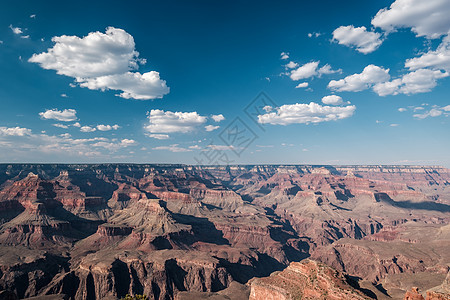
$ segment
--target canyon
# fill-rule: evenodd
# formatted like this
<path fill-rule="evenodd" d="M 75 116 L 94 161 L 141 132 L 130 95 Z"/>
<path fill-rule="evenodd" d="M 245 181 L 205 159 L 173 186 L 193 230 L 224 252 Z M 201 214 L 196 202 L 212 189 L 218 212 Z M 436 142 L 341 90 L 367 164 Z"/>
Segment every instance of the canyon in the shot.
<path fill-rule="evenodd" d="M 145 295 L 152 299 L 385 299 L 450 299 L 450 169 L 437 166 L 339 166 L 317 165 L 259 165 L 205 166 L 149 164 L 0 164 L 0 299 L 119 299 L 128 295 Z"/>

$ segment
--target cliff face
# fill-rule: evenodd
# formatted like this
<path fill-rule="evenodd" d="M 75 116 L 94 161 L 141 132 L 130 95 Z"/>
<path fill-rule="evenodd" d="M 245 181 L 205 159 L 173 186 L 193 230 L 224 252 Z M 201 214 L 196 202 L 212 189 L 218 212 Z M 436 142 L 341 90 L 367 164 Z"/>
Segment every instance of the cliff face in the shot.
<path fill-rule="evenodd" d="M 41 295 L 65 294 L 74 299 L 90 299 L 106 297 L 121 297 L 128 293 L 146 294 L 153 299 L 173 299 L 179 295 L 187 299 L 208 293 L 212 297 L 227 297 L 231 282 L 244 284 L 256 276 L 267 276 L 275 271 L 286 270 L 268 278 L 252 281 L 252 297 L 270 296 L 274 299 L 287 299 L 300 293 L 308 297 L 355 297 L 362 300 L 366 296 L 349 288 L 346 275 L 357 277 L 376 293 L 382 291 L 386 294 L 411 290 L 411 281 L 435 298 L 445 296 L 448 291 L 440 285 L 450 263 L 450 170 L 439 167 L 391 166 L 292 166 L 270 165 L 242 166 L 211 166 L 104 164 L 100 165 L 0 165 L 0 290 L 6 290 L 22 298 Z M 305 261 L 301 264 L 291 263 L 309 257 L 321 262 Z M 339 271 L 326 267 L 320 263 L 325 263 Z"/>

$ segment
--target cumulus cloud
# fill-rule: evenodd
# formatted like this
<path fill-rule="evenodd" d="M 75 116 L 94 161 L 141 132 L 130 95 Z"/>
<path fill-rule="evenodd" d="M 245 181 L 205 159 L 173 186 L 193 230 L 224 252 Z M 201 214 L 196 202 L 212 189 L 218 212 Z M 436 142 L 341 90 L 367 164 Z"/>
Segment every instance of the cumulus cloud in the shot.
<path fill-rule="evenodd" d="M 280 54 L 280 58 L 283 60 L 285 60 L 289 59 L 289 53 L 283 52 Z"/>
<path fill-rule="evenodd" d="M 324 96 L 321 101 L 322 101 L 322 103 L 329 105 L 338 105 L 343 104 L 343 100 L 342 97 L 335 95 L 327 95 L 329 96 Z"/>
<path fill-rule="evenodd" d="M 40 112 L 39 115 L 44 119 L 52 119 L 65 122 L 75 121 L 77 118 L 76 113 L 77 113 L 75 109 L 65 109 L 62 111 L 60 111 L 56 109 L 50 109 L 52 110 L 47 110 L 44 112 Z"/>
<path fill-rule="evenodd" d="M 398 108 L 399 113 L 400 112 L 404 112 L 408 110 L 405 108 Z"/>
<path fill-rule="evenodd" d="M 81 132 L 93 132 L 97 130 L 95 127 L 86 126 L 82 126 L 80 129 Z"/>
<path fill-rule="evenodd" d="M 216 130 L 216 129 L 220 128 L 220 126 L 208 125 L 206 127 L 205 125 L 205 130 L 209 132 L 212 131 Z"/>
<path fill-rule="evenodd" d="M 319 77 L 325 74 L 331 74 L 341 72 L 341 70 L 333 70 L 330 65 L 327 64 L 320 68 L 319 67 L 319 61 L 312 61 L 292 70 L 290 73 L 290 78 L 295 81 L 297 81 L 301 79 L 304 79 L 317 76 Z"/>
<path fill-rule="evenodd" d="M 381 96 L 403 94 L 412 94 L 428 92 L 432 90 L 437 84 L 437 80 L 449 76 L 449 73 L 436 70 L 420 69 L 413 72 L 408 73 L 404 75 L 400 78 L 390 81 L 376 84 L 373 89 L 377 94 Z"/>
<path fill-rule="evenodd" d="M 172 152 L 188 152 L 192 151 L 191 149 L 180 147 L 179 144 L 173 144 L 169 146 L 160 146 L 152 148 L 154 150 L 166 150 Z"/>
<path fill-rule="evenodd" d="M 286 70 L 287 69 L 291 69 L 295 68 L 299 66 L 299 64 L 292 61 L 289 62 L 289 63 L 285 65 Z"/>
<path fill-rule="evenodd" d="M 0 127 L 0 136 L 24 136 L 31 135 L 31 129 L 18 127 Z"/>
<path fill-rule="evenodd" d="M 350 75 L 340 80 L 333 80 L 329 82 L 328 87 L 329 88 L 336 91 L 354 91 L 352 92 L 361 91 L 367 89 L 378 83 L 385 82 L 390 79 L 389 69 L 385 69 L 371 64 L 365 67 L 362 73 Z"/>
<path fill-rule="evenodd" d="M 301 82 L 303 83 L 299 83 L 295 88 L 306 88 L 310 85 L 309 84 L 308 82 Z"/>
<path fill-rule="evenodd" d="M 17 27 L 15 27 L 11 24 L 10 23 L 9 27 L 14 34 L 19 35 L 23 33 L 23 30 L 21 28 Z"/>
<path fill-rule="evenodd" d="M 148 124 L 143 128 L 148 132 L 154 134 L 154 133 L 158 134 L 177 133 L 185 133 L 193 131 L 201 125 L 205 123 L 207 119 L 205 116 L 201 116 L 196 112 L 177 112 L 165 111 L 157 109 L 153 109 L 148 114 Z"/>
<path fill-rule="evenodd" d="M 344 119 L 352 116 L 357 106 L 352 105 L 340 107 L 336 106 L 323 106 L 316 103 L 312 102 L 308 104 L 303 104 L 295 103 L 297 104 L 286 105 L 276 108 L 276 111 L 264 114 L 258 116 L 258 122 L 262 124 L 283 125 L 303 123 L 305 124 L 339 120 L 340 119 Z"/>
<path fill-rule="evenodd" d="M 90 89 L 109 90 L 117 90 L 122 91 L 118 96 L 128 99 L 132 98 L 142 100 L 161 98 L 170 91 L 165 81 L 161 80 L 158 72 L 152 71 L 143 74 L 136 72 L 140 64 L 146 63 L 145 59 L 139 58 L 139 54 L 135 49 L 135 43 L 133 37 L 124 30 L 108 26 L 106 33 L 92 32 L 82 38 L 75 36 L 58 36 L 51 38 L 55 45 L 46 52 L 35 54 L 30 58 L 29 62 L 37 63 L 44 69 L 56 70 L 57 74 L 73 77 L 79 85 Z"/>
<path fill-rule="evenodd" d="M 219 115 L 212 115 L 211 118 L 216 122 L 220 122 L 226 119 L 225 118 L 222 114 L 217 114 Z"/>
<path fill-rule="evenodd" d="M 60 128 L 66 129 L 69 127 L 67 125 L 56 123 L 58 124 L 52 124 L 52 126 Z"/>
<path fill-rule="evenodd" d="M 424 36 L 430 39 L 438 38 L 448 33 L 450 26 L 450 2 L 447 0 L 429 0 L 425 1 L 421 0 L 395 0 L 389 8 L 381 9 L 372 20 L 372 25 L 380 28 L 389 33 L 399 28 L 409 28 L 419 36 Z"/>
<path fill-rule="evenodd" d="M 358 51 L 362 53 L 367 54 L 372 52 L 376 50 L 382 43 L 381 34 L 374 32 L 368 32 L 365 26 L 359 27 L 355 27 L 352 25 L 347 26 L 342 26 L 338 28 L 333 31 L 333 40 L 337 41 L 339 44 L 344 45 L 350 47 L 354 47 Z"/>
<path fill-rule="evenodd" d="M 405 66 L 411 70 L 415 70 L 423 68 L 440 69 L 447 70 L 445 71 L 450 71 L 450 37 L 448 34 L 442 41 L 435 51 L 429 51 L 421 55 L 421 56 L 406 60 Z"/>
<path fill-rule="evenodd" d="M 100 131 L 105 131 L 116 130 L 120 128 L 120 126 L 116 124 L 111 126 L 112 125 L 105 125 L 101 124 L 96 126 L 96 129 Z"/>

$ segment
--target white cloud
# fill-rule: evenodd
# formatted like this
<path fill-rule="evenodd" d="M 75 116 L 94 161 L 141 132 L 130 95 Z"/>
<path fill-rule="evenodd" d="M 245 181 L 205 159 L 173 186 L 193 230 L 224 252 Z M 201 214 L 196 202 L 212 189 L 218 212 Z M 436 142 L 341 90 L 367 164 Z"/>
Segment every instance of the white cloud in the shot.
<path fill-rule="evenodd" d="M 35 19 L 36 18 L 36 14 L 32 14 L 31 16 L 30 14 L 30 18 Z"/>
<path fill-rule="evenodd" d="M 105 131 L 116 130 L 120 128 L 120 126 L 116 124 L 111 126 L 112 125 L 105 125 L 101 124 L 96 126 L 96 129 L 100 131 Z"/>
<path fill-rule="evenodd" d="M 381 34 L 374 32 L 368 32 L 365 26 L 359 27 L 355 27 L 352 25 L 347 26 L 342 26 L 338 28 L 333 31 L 333 40 L 336 40 L 339 44 L 348 46 L 349 47 L 355 47 L 357 51 L 366 54 L 370 53 L 376 50 L 382 43 Z"/>
<path fill-rule="evenodd" d="M 289 59 L 289 53 L 283 52 L 280 54 L 280 56 L 282 60 L 286 60 Z"/>
<path fill-rule="evenodd" d="M 422 114 L 414 114 L 413 117 L 420 119 L 424 119 L 430 117 L 437 117 L 442 115 L 449 116 L 450 114 L 450 105 L 448 105 L 444 107 L 435 106 L 431 109 L 429 111 L 425 112 Z"/>
<path fill-rule="evenodd" d="M 9 127 L 0 127 L 0 136 L 24 136 L 31 135 L 31 129 L 18 127 L 13 127 L 7 128 Z"/>
<path fill-rule="evenodd" d="M 119 74 L 96 77 L 97 78 L 82 78 L 81 80 L 77 79 L 80 83 L 80 87 L 86 87 L 92 90 L 120 90 L 123 92 L 117 95 L 126 99 L 132 99 L 145 100 L 158 98 L 162 98 L 165 94 L 169 93 L 169 89 L 167 86 L 165 81 L 160 79 L 159 73 L 155 71 L 151 71 L 143 74 L 136 72 L 128 72 L 123 74 Z"/>
<path fill-rule="evenodd" d="M 75 109 L 65 109 L 62 111 L 60 111 L 56 109 L 51 109 L 53 110 L 47 110 L 44 112 L 40 112 L 39 115 L 44 119 L 52 119 L 65 122 L 75 121 L 77 119 L 76 114 L 77 113 Z"/>
<path fill-rule="evenodd" d="M 398 108 L 399 113 L 400 112 L 404 112 L 408 110 L 405 108 Z"/>
<path fill-rule="evenodd" d="M 23 33 L 23 30 L 21 28 L 17 27 L 14 27 L 11 23 L 9 26 L 10 30 L 11 29 L 13 33 L 18 35 Z"/>
<path fill-rule="evenodd" d="M 160 98 L 170 91 L 165 81 L 161 80 L 158 72 L 152 71 L 142 74 L 136 71 L 140 64 L 146 63 L 145 59 L 140 59 L 139 54 L 135 49 L 135 43 L 133 37 L 124 30 L 108 26 L 106 33 L 96 32 L 91 32 L 87 36 L 80 38 L 76 36 L 59 36 L 51 38 L 55 45 L 46 52 L 35 54 L 30 58 L 29 62 L 37 63 L 44 69 L 56 70 L 58 74 L 73 77 L 79 85 L 91 89 L 110 90 L 122 90 L 119 96 L 127 99 L 132 98 L 142 100 Z"/>
<path fill-rule="evenodd" d="M 211 118 L 216 122 L 220 122 L 226 119 L 225 118 L 222 114 L 218 114 L 220 115 L 212 115 Z"/>
<path fill-rule="evenodd" d="M 165 134 L 148 134 L 146 135 L 152 138 L 159 139 L 157 140 L 162 140 L 169 139 L 169 135 Z"/>
<path fill-rule="evenodd" d="M 324 96 L 321 101 L 322 101 L 322 103 L 329 105 L 339 105 L 343 103 L 343 101 L 342 97 L 335 95 L 327 95 L 329 96 Z"/>
<path fill-rule="evenodd" d="M 340 80 L 333 80 L 329 82 L 328 87 L 333 90 L 340 91 L 354 91 L 352 92 L 361 91 L 367 89 L 371 87 L 375 84 L 385 82 L 390 79 L 389 69 L 384 69 L 380 67 L 371 64 L 365 67 L 362 73 L 350 75 Z"/>
<path fill-rule="evenodd" d="M 52 124 L 52 126 L 60 128 L 66 129 L 69 127 L 67 125 L 56 123 L 58 124 Z"/>
<path fill-rule="evenodd" d="M 171 152 L 188 152 L 193 151 L 190 149 L 179 147 L 179 144 L 172 144 L 174 145 L 166 146 L 160 146 L 152 148 L 154 150 L 167 150 Z"/>
<path fill-rule="evenodd" d="M 393 124 L 388 125 L 391 127 L 397 127 L 400 125 L 398 124 L 393 123 Z"/>
<path fill-rule="evenodd" d="M 81 132 L 93 132 L 97 130 L 95 127 L 86 126 L 82 126 L 80 129 Z"/>
<path fill-rule="evenodd" d="M 194 131 L 198 127 L 206 122 L 207 118 L 198 114 L 197 112 L 176 112 L 166 111 L 155 109 L 149 112 L 148 116 L 149 124 L 143 128 L 150 133 L 165 133 L 163 134 L 179 132 L 184 133 Z"/>
<path fill-rule="evenodd" d="M 198 145 L 194 145 L 192 146 L 187 147 L 190 149 L 197 150 L 202 148 Z"/>
<path fill-rule="evenodd" d="M 24 36 L 20 36 L 20 38 L 25 39 L 31 38 L 30 37 L 30 35 L 22 35 Z"/>
<path fill-rule="evenodd" d="M 295 88 L 305 88 L 309 86 L 309 83 L 307 82 L 301 82 L 303 83 L 299 83 Z"/>
<path fill-rule="evenodd" d="M 424 36 L 431 39 L 439 38 L 441 36 L 447 34 L 450 29 L 450 2 L 447 0 L 395 0 L 389 8 L 381 9 L 372 20 L 371 24 L 384 30 L 388 33 L 394 31 L 398 28 L 409 28 L 419 36 Z"/>
<path fill-rule="evenodd" d="M 286 105 L 276 108 L 276 112 L 272 112 L 258 116 L 258 122 L 263 124 L 282 125 L 305 123 L 305 124 L 312 123 L 316 123 L 328 121 L 333 121 L 346 118 L 352 116 L 357 106 L 351 105 L 342 107 L 332 106 L 323 106 L 316 103 L 312 102 L 308 104 L 300 104 L 298 103 L 290 105 Z"/>
<path fill-rule="evenodd" d="M 64 98 L 67 98 L 68 97 L 67 94 L 63 93 L 60 95 L 60 96 Z"/>
<path fill-rule="evenodd" d="M 305 64 L 296 69 L 291 71 L 290 78 L 295 81 L 315 76 L 317 74 L 317 70 L 319 63 L 318 61 L 314 61 Z"/>
<path fill-rule="evenodd" d="M 206 126 L 205 127 L 206 131 L 211 132 L 209 131 L 213 131 L 219 128 L 220 128 L 220 126 L 208 125 Z"/>
<path fill-rule="evenodd" d="M 319 77 L 325 74 L 329 74 L 338 73 L 342 71 L 340 70 L 332 70 L 331 66 L 327 64 L 320 68 L 318 68 L 319 66 L 319 61 L 312 61 L 301 66 L 296 69 L 291 70 L 290 74 L 290 78 L 295 81 L 302 79 L 304 79 L 317 76 Z"/>
<path fill-rule="evenodd" d="M 445 71 L 450 71 L 450 36 L 448 35 L 444 37 L 441 43 L 435 51 L 429 51 L 423 54 L 419 57 L 414 58 L 406 60 L 405 66 L 411 70 L 415 70 L 423 68 L 440 69 L 447 70 Z"/>
<path fill-rule="evenodd" d="M 291 69 L 295 68 L 299 66 L 299 64 L 292 61 L 289 62 L 289 63 L 285 65 L 286 70 L 287 69 Z"/>
<path fill-rule="evenodd" d="M 437 84 L 437 80 L 449 76 L 449 73 L 436 70 L 420 69 L 413 72 L 408 73 L 399 78 L 392 81 L 376 84 L 373 88 L 376 93 L 381 96 L 403 94 L 412 94 L 428 92 L 432 90 Z"/>
<path fill-rule="evenodd" d="M 77 127 L 81 127 L 81 124 L 78 122 L 75 123 L 71 126 Z"/>

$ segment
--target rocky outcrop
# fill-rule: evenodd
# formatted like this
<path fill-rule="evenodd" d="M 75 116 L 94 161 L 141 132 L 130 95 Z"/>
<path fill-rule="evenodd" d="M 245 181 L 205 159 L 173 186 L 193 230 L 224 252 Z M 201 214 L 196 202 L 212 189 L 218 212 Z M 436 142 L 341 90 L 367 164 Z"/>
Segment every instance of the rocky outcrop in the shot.
<path fill-rule="evenodd" d="M 287 268 L 281 272 L 273 273 L 270 277 L 253 279 L 251 282 L 250 300 L 262 300 L 271 299 L 275 300 L 306 299 L 336 299 L 355 299 L 353 300 L 371 299 L 349 285 L 344 275 L 333 269 L 323 264 L 310 260 L 305 260 L 299 263 L 291 263 Z"/>

